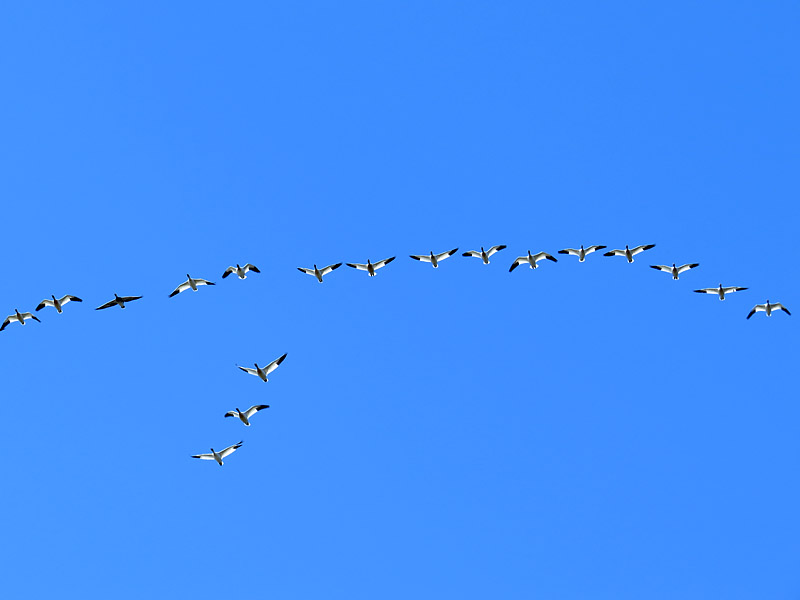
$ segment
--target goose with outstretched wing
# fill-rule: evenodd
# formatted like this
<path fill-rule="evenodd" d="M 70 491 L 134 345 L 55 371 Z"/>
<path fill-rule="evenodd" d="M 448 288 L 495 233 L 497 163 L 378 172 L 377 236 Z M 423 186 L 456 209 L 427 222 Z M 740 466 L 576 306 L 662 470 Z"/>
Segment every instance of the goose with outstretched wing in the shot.
<path fill-rule="evenodd" d="M 410 258 L 414 259 L 418 261 L 425 262 L 432 264 L 433 268 L 438 268 L 438 263 L 443 260 L 450 257 L 457 252 L 458 248 L 451 249 L 452 250 L 438 254 L 435 254 L 431 251 L 429 255 L 410 255 Z"/>
<path fill-rule="evenodd" d="M 212 453 L 193 455 L 191 457 L 203 460 L 214 460 L 221 466 L 224 464 L 222 460 L 231 454 L 243 445 L 243 441 L 232 445 L 217 453 L 213 448 L 210 448 L 211 452 Z"/>

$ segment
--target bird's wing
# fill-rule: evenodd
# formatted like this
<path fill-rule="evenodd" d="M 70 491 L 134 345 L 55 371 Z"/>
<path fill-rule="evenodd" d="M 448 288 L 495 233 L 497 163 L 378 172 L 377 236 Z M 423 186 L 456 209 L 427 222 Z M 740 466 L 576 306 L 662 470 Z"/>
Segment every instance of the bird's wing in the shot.
<path fill-rule="evenodd" d="M 258 376 L 258 371 L 255 369 L 244 367 L 237 365 L 237 367 L 247 373 Z"/>
<path fill-rule="evenodd" d="M 756 312 L 766 311 L 766 305 L 761 304 L 763 305 L 757 305 L 753 307 L 753 308 L 748 315 L 747 319 L 751 318 Z"/>
<path fill-rule="evenodd" d="M 410 257 L 411 258 L 419 261 L 431 263 L 431 259 L 429 255 L 409 255 Z M 437 259 L 438 261 L 438 256 Z"/>
<path fill-rule="evenodd" d="M 121 300 L 124 302 L 130 302 L 142 298 L 142 296 L 137 296 L 133 297 L 120 297 L 120 301 Z"/>
<path fill-rule="evenodd" d="M 298 267 L 297 269 L 302 272 L 311 275 L 315 275 L 315 273 L 313 269 L 309 269 L 303 268 Z"/>
<path fill-rule="evenodd" d="M 373 263 L 373 266 L 376 270 L 385 266 L 393 261 L 397 257 L 391 257 L 386 259 Z"/>
<path fill-rule="evenodd" d="M 436 260 L 439 261 L 443 260 L 450 257 L 457 252 L 458 248 L 457 248 L 452 249 L 452 250 L 435 255 Z"/>
<path fill-rule="evenodd" d="M 15 315 L 11 315 L 6 318 L 0 328 L 0 332 L 1 331 L 6 328 L 9 323 L 13 320 L 17 320 Z"/>
<path fill-rule="evenodd" d="M 35 310 L 38 311 L 45 307 L 54 307 L 54 302 L 51 300 L 45 299 L 37 306 Z"/>
<path fill-rule="evenodd" d="M 692 290 L 696 293 L 714 294 L 718 294 L 718 288 L 704 288 L 702 289 Z M 723 288 L 723 292 L 727 293 L 729 289 L 734 289 L 732 288 Z"/>
<path fill-rule="evenodd" d="M 203 460 L 215 460 L 215 457 L 211 454 L 200 454 L 198 455 L 194 455 L 190 456 L 193 458 L 197 458 Z"/>
<path fill-rule="evenodd" d="M 462 252 L 462 256 L 467 257 L 476 257 L 480 258 L 481 257 L 481 253 L 476 251 L 468 251 L 463 253 Z"/>
<path fill-rule="evenodd" d="M 30 312 L 24 312 L 26 313 L 21 313 L 21 316 L 23 320 L 32 319 L 38 321 L 36 322 L 41 322 L 38 317 L 37 317 Z"/>
<path fill-rule="evenodd" d="M 615 249 L 604 253 L 604 256 L 625 256 L 625 250 L 623 249 Z"/>
<path fill-rule="evenodd" d="M 600 250 L 604 249 L 608 246 L 602 245 L 593 245 L 584 249 L 584 253 L 587 254 Z"/>
<path fill-rule="evenodd" d="M 495 246 L 494 246 L 488 250 L 487 255 L 490 257 L 494 254 L 506 248 L 508 246 L 504 245 L 497 245 Z"/>
<path fill-rule="evenodd" d="M 678 274 L 683 273 L 691 269 L 695 268 L 699 266 L 699 263 L 694 263 L 690 264 L 685 264 L 679 267 L 678 268 Z"/>
<path fill-rule="evenodd" d="M 638 254 L 646 250 L 652 249 L 655 245 L 656 244 L 651 244 L 647 245 L 641 245 L 634 248 L 630 250 L 631 254 L 634 255 Z"/>
<path fill-rule="evenodd" d="M 265 370 L 267 374 L 271 373 L 283 362 L 286 357 L 288 353 L 285 354 L 268 364 Z"/>
<path fill-rule="evenodd" d="M 116 300 L 112 300 L 96 308 L 96 310 L 99 310 L 108 308 L 116 305 Z"/>
<path fill-rule="evenodd" d="M 730 287 L 727 287 L 723 288 L 723 292 L 726 294 L 739 291 L 743 291 L 749 289 L 746 287 L 739 287 L 734 286 Z M 717 289 L 713 289 L 714 292 L 717 292 Z"/>
<path fill-rule="evenodd" d="M 347 266 L 360 270 L 367 271 L 368 269 L 366 264 L 354 263 L 347 263 L 346 262 Z"/>
<path fill-rule="evenodd" d="M 196 279 L 195 281 L 196 285 L 215 285 L 215 283 L 202 279 Z"/>
<path fill-rule="evenodd" d="M 219 454 L 223 459 L 231 454 L 237 449 L 242 446 L 243 442 L 241 441 L 238 443 L 230 446 L 219 452 Z"/>
<path fill-rule="evenodd" d="M 534 255 L 534 261 L 537 262 L 542 261 L 540 260 L 547 259 L 557 263 L 557 259 L 553 257 L 553 256 L 546 252 L 540 252 Z"/>
<path fill-rule="evenodd" d="M 337 264 L 330 265 L 326 267 L 321 270 L 321 273 L 323 276 L 333 271 L 338 268 L 343 264 L 341 263 L 335 263 Z M 314 274 L 312 270 L 311 274 Z"/>
<path fill-rule="evenodd" d="M 189 283 L 187 282 L 180 284 L 169 296 L 169 297 L 173 297 L 179 293 L 183 292 L 191 287 Z M 124 298 L 123 301 L 127 301 Z"/>
<path fill-rule="evenodd" d="M 247 419 L 251 418 L 254 414 L 263 409 L 269 408 L 269 405 L 254 405 L 245 411 L 245 415 Z"/>
<path fill-rule="evenodd" d="M 511 272 L 518 266 L 524 262 L 527 262 L 527 257 L 525 256 L 521 256 L 523 257 L 518 257 L 511 266 L 509 270 L 509 272 Z"/>
<path fill-rule="evenodd" d="M 231 266 L 226 269 L 222 275 L 222 279 L 224 279 L 227 277 L 236 270 L 236 268 L 232 266 Z"/>
<path fill-rule="evenodd" d="M 235 411 L 227 411 L 229 412 L 225 413 L 224 417 L 238 417 L 238 413 Z"/>
<path fill-rule="evenodd" d="M 662 265 L 650 265 L 651 268 L 665 272 L 670 273 L 672 272 L 672 268 L 670 266 Z"/>
<path fill-rule="evenodd" d="M 260 273 L 260 270 L 254 265 L 250 263 L 247 263 L 243 268 L 245 272 L 252 271 L 256 273 Z"/>
<path fill-rule="evenodd" d="M 82 299 L 78 297 L 71 295 L 67 294 L 60 299 L 59 302 L 63 305 L 71 301 L 80 302 L 82 302 Z"/>
<path fill-rule="evenodd" d="M 577 249 L 567 248 L 558 251 L 559 254 L 566 254 L 570 255 L 579 256 L 581 252 Z M 588 253 L 588 250 L 585 250 L 586 253 Z"/>
<path fill-rule="evenodd" d="M 786 307 L 779 303 L 778 303 L 771 305 L 776 309 L 781 310 L 785 312 L 789 315 L 791 316 L 790 312 Z M 29 314 L 31 313 L 26 313 Z"/>

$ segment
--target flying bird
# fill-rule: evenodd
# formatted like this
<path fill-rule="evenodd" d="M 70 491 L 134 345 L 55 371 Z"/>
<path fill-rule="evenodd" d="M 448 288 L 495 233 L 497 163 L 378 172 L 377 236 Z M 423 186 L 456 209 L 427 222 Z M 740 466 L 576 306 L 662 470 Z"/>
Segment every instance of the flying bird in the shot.
<path fill-rule="evenodd" d="M 785 308 L 782 304 L 778 303 L 770 303 L 768 299 L 765 304 L 761 304 L 754 306 L 748 315 L 746 319 L 750 319 L 755 313 L 760 312 L 765 312 L 767 317 L 771 316 L 772 312 L 777 310 L 784 311 L 787 315 L 792 316 L 789 310 Z"/>
<path fill-rule="evenodd" d="M 8 316 L 5 320 L 0 328 L 0 331 L 3 331 L 10 323 L 14 322 L 18 322 L 22 325 L 25 325 L 26 320 L 32 319 L 38 322 L 42 322 L 36 316 L 29 312 L 21 313 L 15 308 L 15 314 Z"/>
<path fill-rule="evenodd" d="M 450 257 L 457 252 L 458 248 L 451 249 L 452 250 L 438 254 L 435 254 L 431 251 L 429 255 L 410 255 L 410 258 L 414 259 L 418 261 L 427 262 L 432 264 L 433 268 L 438 268 L 438 263 L 443 260 Z"/>
<path fill-rule="evenodd" d="M 123 309 L 125 308 L 125 303 L 134 301 L 142 298 L 142 296 L 124 297 L 119 297 L 116 293 L 114 299 L 96 308 L 98 310 L 105 309 L 116 305 Z"/>
<path fill-rule="evenodd" d="M 481 258 L 484 264 L 490 264 L 489 258 L 496 253 L 506 248 L 506 245 L 497 245 L 492 247 L 487 251 L 485 251 L 483 246 L 481 246 L 481 251 L 469 251 L 462 254 L 462 256 L 469 257 L 474 257 Z"/>
<path fill-rule="evenodd" d="M 721 283 L 718 288 L 706 288 L 694 290 L 695 293 L 713 294 L 717 294 L 720 301 L 725 300 L 725 295 L 731 293 L 739 291 L 747 290 L 747 287 L 738 287 L 734 286 L 730 287 L 723 287 Z"/>
<path fill-rule="evenodd" d="M 179 285 L 168 297 L 173 297 L 180 293 L 189 289 L 196 292 L 198 290 L 198 286 L 215 285 L 215 283 L 199 278 L 195 279 L 187 274 L 187 281 Z"/>
<path fill-rule="evenodd" d="M 254 363 L 255 369 L 251 368 L 248 368 L 237 365 L 236 366 L 243 371 L 252 375 L 254 375 L 262 379 L 262 381 L 267 382 L 268 380 L 267 376 L 273 372 L 284 360 L 288 353 L 285 354 L 276 359 L 264 367 L 258 367 L 257 363 Z"/>
<path fill-rule="evenodd" d="M 333 264 L 325 267 L 321 269 L 318 269 L 316 263 L 313 269 L 302 268 L 298 267 L 297 269 L 302 272 L 316 277 L 319 283 L 323 283 L 323 277 L 329 273 L 339 268 L 342 264 L 341 262 L 339 263 Z"/>
<path fill-rule="evenodd" d="M 53 295 L 51 295 L 52 300 L 48 299 L 43 300 L 34 310 L 38 311 L 45 307 L 55 307 L 59 314 L 63 312 L 62 307 L 70 301 L 82 302 L 82 299 L 71 295 L 64 295 L 62 298 L 58 299 Z"/>
<path fill-rule="evenodd" d="M 248 263 L 242 267 L 237 263 L 235 267 L 230 265 L 224 272 L 221 279 L 224 279 L 234 272 L 241 280 L 246 279 L 246 274 L 248 271 L 252 271 L 256 273 L 260 273 L 260 271 L 255 265 Z"/>
<path fill-rule="evenodd" d="M 674 262 L 671 267 L 664 265 L 649 265 L 654 269 L 659 270 L 663 272 L 670 273 L 674 281 L 679 279 L 679 275 L 691 269 L 698 267 L 700 263 L 685 264 L 677 268 Z"/>
<path fill-rule="evenodd" d="M 238 407 L 233 411 L 226 412 L 224 417 L 238 417 L 245 426 L 250 426 L 249 420 L 254 414 L 263 409 L 269 408 L 269 405 L 255 405 L 243 412 Z"/>
<path fill-rule="evenodd" d="M 625 256 L 627 260 L 630 264 L 634 262 L 633 256 L 634 256 L 644 251 L 655 247 L 655 244 L 651 244 L 647 245 L 641 245 L 631 249 L 626 245 L 625 250 L 617 249 L 604 253 L 604 256 Z"/>
<path fill-rule="evenodd" d="M 538 268 L 537 262 L 546 259 L 557 263 L 557 259 L 545 252 L 540 252 L 535 255 L 532 255 L 529 249 L 527 256 L 518 257 L 514 263 L 510 266 L 509 272 L 511 272 L 518 266 L 525 263 L 529 264 L 531 269 L 534 269 Z"/>
<path fill-rule="evenodd" d="M 393 261 L 397 257 L 392 257 L 376 262 L 377 263 L 372 263 L 368 260 L 367 264 L 351 263 L 345 263 L 350 267 L 360 270 L 367 271 L 370 277 L 376 275 L 375 271 L 385 266 Z"/>
<path fill-rule="evenodd" d="M 243 440 L 238 443 L 230 446 L 217 453 L 213 448 L 210 448 L 211 452 L 210 454 L 204 454 L 192 455 L 192 458 L 197 458 L 203 460 L 215 460 L 221 467 L 223 464 L 223 459 L 231 454 L 243 445 Z"/>
<path fill-rule="evenodd" d="M 559 254 L 564 254 L 571 255 L 579 257 L 579 262 L 584 262 L 587 255 L 596 251 L 601 250 L 606 248 L 608 246 L 602 245 L 592 245 L 585 249 L 582 244 L 579 249 L 574 249 L 570 248 L 564 249 L 558 251 Z"/>

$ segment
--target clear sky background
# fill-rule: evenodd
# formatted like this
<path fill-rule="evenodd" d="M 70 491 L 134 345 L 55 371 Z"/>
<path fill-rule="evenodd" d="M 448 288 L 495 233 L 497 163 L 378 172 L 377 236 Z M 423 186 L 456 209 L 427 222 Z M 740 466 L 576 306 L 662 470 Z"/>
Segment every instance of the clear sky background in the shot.
<path fill-rule="evenodd" d="M 797 268 L 800 8 L 791 2 L 382 2 L 200 2 L 6 3 L 0 20 L 2 256 L 1 315 L 32 309 L 49 295 L 76 294 L 85 300 L 0 333 L 2 468 L 0 594 L 3 598 L 477 598 L 618 599 L 797 598 L 800 593 L 800 410 L 797 379 L 800 290 Z M 618 246 L 657 243 L 633 263 L 596 255 L 507 272 L 517 255 L 586 244 Z M 343 266 L 320 284 L 295 268 L 393 257 L 399 258 L 373 278 Z M 235 364 L 265 363 L 286 352 L 289 356 L 267 384 L 236 369 Z M 189 456 L 241 441 L 245 444 L 221 466 Z M 646 265 L 696 262 L 702 265 L 676 282 Z M 248 428 L 223 413 L 258 403 L 271 404 Z M 690 290 L 720 284 L 750 287 L 722 302 Z M 167 299 L 188 272 L 218 285 Z M 783 302 L 795 315 L 744 317 L 765 299 Z M 459 253 L 496 243 L 509 245 L 486 266 Z M 407 255 L 461 249 L 436 271 Z M 228 265 L 250 261 L 262 269 L 245 280 L 219 278 Z M 145 296 L 125 309 L 92 310 L 116 294 Z"/>

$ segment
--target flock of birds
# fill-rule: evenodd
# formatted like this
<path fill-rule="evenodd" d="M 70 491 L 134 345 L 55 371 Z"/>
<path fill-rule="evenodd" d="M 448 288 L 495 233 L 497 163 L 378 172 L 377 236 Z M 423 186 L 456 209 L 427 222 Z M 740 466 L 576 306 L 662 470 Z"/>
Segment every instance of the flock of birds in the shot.
<path fill-rule="evenodd" d="M 256 362 L 252 368 L 235 365 L 242 371 L 260 378 L 264 382 L 268 382 L 268 376 L 278 368 L 286 357 L 286 353 L 260 368 Z M 527 255 L 518 257 L 510 266 L 509 272 L 513 272 L 518 266 L 526 264 L 532 269 L 538 268 L 538 263 L 544 260 L 557 262 L 556 258 L 546 252 L 532 253 L 528 250 Z M 81 298 L 68 294 L 57 299 L 53 294 L 49 299 L 45 299 L 35 308 L 37 312 L 46 307 L 52 307 L 61 315 L 65 305 L 71 302 L 82 302 Z M 203 460 L 215 460 L 221 467 L 224 459 L 243 445 L 242 440 L 217 452 L 212 447 L 210 453 L 198 454 L 191 457 Z M 647 244 L 631 248 L 617 249 L 605 252 L 603 256 L 623 256 L 629 264 L 634 262 L 634 256 L 653 248 L 656 244 Z M 196 292 L 201 286 L 214 286 L 213 282 L 199 278 L 194 278 L 187 274 L 187 280 L 179 285 L 169 294 L 170 298 L 190 289 Z M 251 426 L 250 420 L 255 414 L 270 406 L 259 404 L 242 411 L 238 407 L 223 416 L 237 418 L 246 426 Z M 366 271 L 370 277 L 375 276 L 377 271 L 394 261 L 396 256 L 372 263 L 369 259 L 366 263 L 344 263 L 357 270 Z M 440 262 L 454 255 L 458 248 L 437 254 L 409 255 L 411 259 L 432 264 L 433 268 L 438 268 Z M 673 265 L 649 265 L 654 269 L 670 274 L 674 280 L 678 280 L 680 275 L 699 266 L 698 262 L 679 266 Z M 769 317 L 776 311 L 782 311 L 789 315 L 790 311 L 780 303 L 773 303 L 768 300 L 763 304 L 756 304 L 747 315 L 747 320 L 758 312 L 764 312 Z M 722 301 L 728 294 L 749 289 L 737 286 L 724 286 L 720 283 L 718 287 L 695 289 L 695 293 L 714 294 Z M 576 249 L 572 248 L 561 249 L 558 253 L 578 257 L 579 262 L 584 262 L 588 255 L 607 247 L 602 245 L 585 246 Z M 343 263 L 337 263 L 319 269 L 316 264 L 311 268 L 298 267 L 299 271 L 315 277 L 319 283 L 323 283 L 323 277 L 341 267 Z M 464 252 L 461 256 L 479 258 L 485 264 L 489 264 L 492 256 L 505 249 L 507 245 L 495 245 L 486 250 Z M 20 313 L 16 308 L 14 314 L 8 316 L 0 327 L 1 332 L 10 324 L 16 322 L 23 326 L 27 320 L 42 321 L 31 312 Z M 222 275 L 223 280 L 233 273 L 243 280 L 247 278 L 247 272 L 261 273 L 255 265 L 248 263 L 243 266 L 229 266 Z M 114 293 L 114 298 L 95 309 L 101 310 L 117 306 L 124 310 L 127 304 L 140 299 L 144 296 L 119 296 Z"/>

